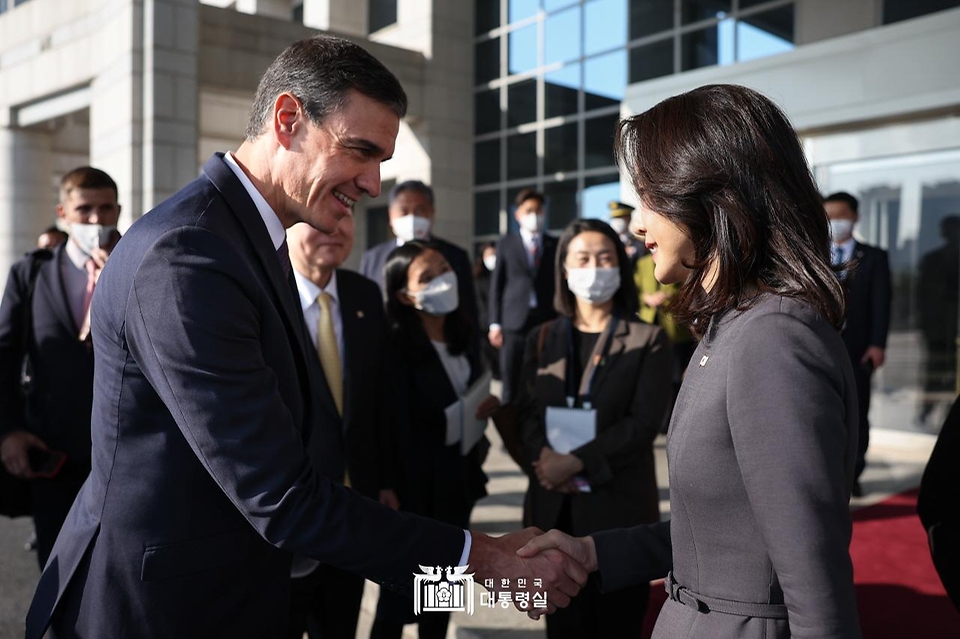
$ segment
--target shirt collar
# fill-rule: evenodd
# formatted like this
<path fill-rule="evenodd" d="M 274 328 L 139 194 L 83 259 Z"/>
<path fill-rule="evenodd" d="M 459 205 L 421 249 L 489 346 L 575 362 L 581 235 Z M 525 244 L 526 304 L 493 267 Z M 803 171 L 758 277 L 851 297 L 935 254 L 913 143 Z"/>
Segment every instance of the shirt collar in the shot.
<path fill-rule="evenodd" d="M 315 303 L 321 292 L 327 292 L 335 303 L 338 303 L 337 274 L 336 269 L 332 274 L 330 280 L 325 288 L 322 289 L 295 269 L 293 269 L 295 279 L 300 298 L 301 308 L 305 310 Z"/>
<path fill-rule="evenodd" d="M 847 261 L 852 254 L 856 243 L 856 239 L 852 236 L 845 241 L 839 244 L 834 244 L 842 251 L 842 255 L 844 255 Z"/>
<path fill-rule="evenodd" d="M 286 238 L 285 229 L 275 212 L 266 201 L 237 162 L 231 151 L 224 154 L 224 160 L 240 181 L 246 191 L 253 201 L 265 225 L 275 249 L 279 250 Z"/>
<path fill-rule="evenodd" d="M 524 228 L 520 228 L 520 234 L 523 241 L 526 245 L 531 244 L 535 242 L 539 239 L 540 233 L 532 233 Z"/>
<path fill-rule="evenodd" d="M 71 263 L 80 270 L 84 270 L 86 263 L 90 258 L 73 240 L 72 237 L 68 237 L 64 249 Z"/>

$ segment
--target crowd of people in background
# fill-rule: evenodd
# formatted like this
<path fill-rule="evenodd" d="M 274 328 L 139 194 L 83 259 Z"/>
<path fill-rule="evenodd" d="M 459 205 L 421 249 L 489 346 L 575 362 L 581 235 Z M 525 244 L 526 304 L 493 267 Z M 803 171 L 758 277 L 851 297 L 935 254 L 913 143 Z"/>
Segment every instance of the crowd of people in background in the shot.
<path fill-rule="evenodd" d="M 562 550 L 592 571 L 578 598 L 546 618 L 548 637 L 638 637 L 651 579 L 665 577 L 674 589 L 661 619 L 661 632 L 682 634 L 697 613 L 683 589 L 715 587 L 745 604 L 715 621 L 719 637 L 745 617 L 773 619 L 774 636 L 788 636 L 787 613 L 829 636 L 852 636 L 858 631 L 849 560 L 849 495 L 859 496 L 868 447 L 871 377 L 883 364 L 890 321 L 891 279 L 886 252 L 854 238 L 859 202 L 850 193 L 817 194 L 790 124 L 766 98 L 743 88 L 708 87 L 670 100 L 618 125 L 618 153 L 640 195 L 637 207 L 616 201 L 560 228 L 550 226 L 549 199 L 533 188 L 521 190 L 510 207 L 516 230 L 467 250 L 441 238 L 433 189 L 421 180 L 401 181 L 390 190 L 388 216 L 394 238 L 362 251 L 359 273 L 343 267 L 355 250 L 354 220 L 347 214 L 324 230 L 300 221 L 285 232 L 292 283 L 309 344 L 312 426 L 305 445 L 314 471 L 387 507 L 468 530 L 472 509 L 487 492 L 483 466 L 490 444 L 484 436 L 468 448 L 449 437 L 447 408 L 462 400 L 486 372 L 500 384 L 476 409 L 476 420 L 499 419 L 517 439 L 521 469 L 530 481 L 524 500 L 524 525 L 559 531 L 530 541 L 530 548 Z M 28 480 L 41 569 L 91 468 L 91 416 L 95 387 L 90 305 L 101 274 L 119 241 L 117 186 L 103 171 L 83 166 L 62 177 L 56 225 L 39 236 L 36 249 L 11 268 L 0 309 L 0 443 L 5 474 Z M 365 578 L 299 553 L 290 568 L 290 623 L 279 631 L 290 637 L 355 636 Z M 420 638 L 446 637 L 450 614 L 413 615 L 408 598 L 384 587 L 370 637 L 399 639 L 405 624 L 418 623 Z M 670 427 L 672 476 L 675 519 L 704 528 L 661 525 L 653 442 Z M 691 139 L 710 139 L 693 152 L 652 131 L 665 121 Z M 738 153 L 751 180 L 733 181 L 727 159 Z M 228 153 L 217 170 L 242 174 L 242 161 Z M 672 174 L 683 152 L 700 177 Z M 805 458 L 794 453 L 811 440 L 827 454 Z M 724 218 L 704 203 L 720 197 L 731 203 Z M 792 579 L 798 573 L 824 587 L 815 594 Z M 712 560 L 694 566 L 696 547 L 713 548 Z M 765 199 L 750 194 L 748 183 L 769 186 Z M 943 234 L 955 244 L 957 224 L 947 224 Z M 750 215 L 747 203 L 763 211 L 765 223 Z M 625 565 L 646 555 L 643 571 Z M 675 191 L 678 183 L 696 191 L 696 197 Z"/>

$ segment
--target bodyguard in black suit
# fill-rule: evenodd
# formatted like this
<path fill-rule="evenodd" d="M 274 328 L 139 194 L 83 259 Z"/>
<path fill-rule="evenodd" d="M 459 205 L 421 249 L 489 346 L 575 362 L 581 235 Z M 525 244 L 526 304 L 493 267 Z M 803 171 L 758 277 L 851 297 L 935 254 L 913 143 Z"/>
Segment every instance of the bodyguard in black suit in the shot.
<path fill-rule="evenodd" d="M 91 290 L 117 238 L 115 228 L 120 210 L 115 182 L 103 171 L 85 166 L 68 172 L 61 181 L 58 215 L 71 227 L 72 238 L 52 251 L 39 250 L 19 261 L 11 268 L 0 309 L 0 449 L 5 469 L 0 471 L 31 480 L 34 522 L 37 535 L 38 560 L 43 568 L 69 509 L 90 470 L 90 418 L 93 395 L 93 354 L 87 317 L 88 284 Z M 29 463 L 30 449 L 46 449 L 64 452 L 67 461 L 53 478 L 35 477 Z M 33 371 L 26 390 L 21 382 L 25 354 Z"/>
<path fill-rule="evenodd" d="M 530 329 L 557 315 L 553 307 L 556 240 L 544 232 L 543 195 L 532 189 L 525 189 L 517 195 L 515 217 L 520 225 L 520 233 L 516 235 L 509 234 L 502 237 L 497 247 L 497 262 L 491 281 L 489 301 L 489 328 L 488 339 L 493 346 L 500 349 L 501 374 L 503 383 L 502 400 L 506 405 L 515 398 L 522 362 L 525 337 Z"/>
<path fill-rule="evenodd" d="M 856 497 L 863 493 L 858 479 L 865 467 L 865 455 L 869 441 L 869 413 L 872 373 L 884 364 L 886 344 L 890 321 L 891 291 L 891 277 L 886 251 L 857 241 L 852 236 L 853 227 L 858 219 L 858 200 L 848 193 L 838 192 L 824 199 L 824 205 L 830 220 L 833 242 L 831 249 L 834 265 L 838 267 L 846 290 L 846 318 L 841 334 L 853 365 L 859 404 L 859 438 L 853 492 Z"/>
<path fill-rule="evenodd" d="M 27 619 L 26 639 L 39 639 L 51 625 L 59 637 L 271 637 L 288 616 L 291 554 L 303 555 L 368 577 L 409 594 L 418 565 L 470 564 L 479 579 L 502 572 L 513 578 L 547 572 L 550 601 L 568 603 L 559 587 L 576 592 L 585 577 L 570 561 L 526 565 L 514 553 L 533 530 L 498 539 L 392 510 L 317 474 L 306 451 L 317 406 L 312 394 L 319 383 L 290 269 L 284 229 L 302 220 L 330 234 L 363 194 L 378 195 L 380 163 L 391 156 L 407 99 L 395 77 L 359 46 L 336 37 L 318 36 L 292 44 L 266 70 L 257 91 L 245 140 L 234 156 L 213 155 L 200 177 L 137 221 L 116 248 L 99 281 L 93 303 L 94 384 L 92 472 L 73 505 L 43 573 Z"/>
<path fill-rule="evenodd" d="M 361 259 L 360 272 L 366 277 L 372 280 L 384 291 L 384 267 L 391 252 L 405 242 L 415 240 L 427 241 L 442 253 L 457 275 L 461 306 L 476 326 L 479 319 L 470 258 L 464 249 L 432 234 L 432 227 L 435 219 L 434 196 L 432 188 L 419 180 L 408 180 L 395 185 L 390 193 L 388 213 L 392 230 L 397 238 L 383 242 L 365 251 Z"/>
<path fill-rule="evenodd" d="M 308 451 L 315 468 L 334 481 L 349 485 L 357 491 L 396 510 L 398 506 L 395 485 L 392 443 L 395 402 L 390 399 L 395 384 L 388 382 L 394 368 L 380 290 L 374 283 L 357 273 L 338 268 L 350 253 L 354 238 L 353 217 L 342 218 L 334 233 L 324 234 L 305 224 L 295 224 L 287 233 L 295 279 L 311 345 L 316 349 L 320 369 L 315 390 L 319 411 L 313 422 Z M 323 637 L 354 637 L 364 588 L 364 578 L 330 565 L 299 557 L 294 560 L 291 603 L 291 625 L 287 634 L 293 639 L 301 639 L 305 630 L 312 639 Z"/>

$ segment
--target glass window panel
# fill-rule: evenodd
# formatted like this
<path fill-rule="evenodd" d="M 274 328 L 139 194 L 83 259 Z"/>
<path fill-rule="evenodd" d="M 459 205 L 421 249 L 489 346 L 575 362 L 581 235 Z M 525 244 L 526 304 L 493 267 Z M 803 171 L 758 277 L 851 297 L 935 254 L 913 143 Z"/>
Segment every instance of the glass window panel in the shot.
<path fill-rule="evenodd" d="M 369 248 L 381 243 L 394 236 L 390 230 L 387 205 L 368 208 L 366 212 L 366 247 Z"/>
<path fill-rule="evenodd" d="M 508 70 L 510 74 L 520 73 L 531 70 L 537 67 L 537 25 L 535 24 L 510 32 L 508 36 Z"/>
<path fill-rule="evenodd" d="M 537 95 L 535 79 L 528 79 L 507 86 L 507 100 L 508 108 L 507 115 L 509 127 L 515 126 L 536 120 L 537 108 L 536 99 Z"/>
<path fill-rule="evenodd" d="M 545 64 L 549 64 L 579 58 L 581 54 L 580 13 L 580 7 L 573 8 L 548 16 L 545 21 L 544 32 Z"/>
<path fill-rule="evenodd" d="M 681 0 L 681 14 L 682 24 L 687 24 L 713 18 L 721 18 L 732 11 L 732 0 Z"/>
<path fill-rule="evenodd" d="M 629 79 L 631 83 L 643 81 L 662 76 L 672 74 L 674 69 L 674 42 L 672 38 L 651 44 L 630 50 L 630 72 Z"/>
<path fill-rule="evenodd" d="M 575 3 L 579 0 L 544 0 L 544 11 L 551 11 L 565 7 Z"/>
<path fill-rule="evenodd" d="M 550 175 L 561 172 L 575 171 L 577 167 L 577 123 L 574 122 L 545 130 L 544 175 Z"/>
<path fill-rule="evenodd" d="M 580 84 L 580 64 L 574 64 L 544 75 L 545 85 L 544 89 L 545 99 L 545 117 L 549 118 L 576 113 L 578 109 L 578 91 Z"/>
<path fill-rule="evenodd" d="M 500 0 L 475 0 L 475 26 L 477 34 L 485 33 L 500 26 Z"/>
<path fill-rule="evenodd" d="M 716 26 L 683 35 L 681 39 L 681 57 L 682 71 L 720 64 L 731 64 L 734 60 L 734 24 L 732 18 L 722 21 Z"/>
<path fill-rule="evenodd" d="M 494 38 L 494 39 L 478 43 L 475 48 L 475 84 L 482 84 L 498 78 L 500 75 L 500 38 Z"/>
<path fill-rule="evenodd" d="M 739 0 L 739 7 L 742 11 L 742 9 L 750 8 L 771 2 L 772 0 Z"/>
<path fill-rule="evenodd" d="M 536 15 L 539 8 L 539 0 L 508 0 L 508 12 L 509 22 L 512 23 Z"/>
<path fill-rule="evenodd" d="M 479 92 L 475 94 L 475 134 L 479 134 L 489 133 L 500 129 L 501 113 L 499 101 L 500 97 L 500 89 L 494 89 Z"/>
<path fill-rule="evenodd" d="M 368 6 L 368 22 L 369 32 L 372 33 L 397 22 L 397 0 L 370 0 Z"/>
<path fill-rule="evenodd" d="M 613 200 L 618 201 L 622 198 L 618 174 L 607 176 L 592 177 L 586 179 L 582 198 L 583 204 L 582 218 L 598 218 L 606 220 L 609 216 L 608 203 Z"/>
<path fill-rule="evenodd" d="M 474 198 L 474 234 L 477 236 L 492 234 L 499 234 L 500 208 L 500 191 L 488 191 L 484 192 L 475 193 Z"/>
<path fill-rule="evenodd" d="M 619 105 L 622 100 L 627 82 L 627 50 L 622 50 L 585 61 L 584 89 L 586 94 L 585 109 L 590 110 L 608 106 Z"/>
<path fill-rule="evenodd" d="M 577 192 L 577 180 L 566 180 L 559 182 L 547 183 L 544 187 L 544 193 L 546 200 L 547 217 L 546 219 L 548 230 L 562 230 L 569 222 L 578 217 Z"/>
<path fill-rule="evenodd" d="M 292 20 L 294 23 L 301 24 L 303 23 L 303 3 L 298 3 L 300 4 L 295 4 L 292 8 Z M 4 0 L 0 0 L 0 12 L 4 11 Z"/>
<path fill-rule="evenodd" d="M 496 139 L 482 142 L 478 142 L 474 145 L 475 151 L 475 184 L 482 184 L 500 181 L 500 139 Z"/>
<path fill-rule="evenodd" d="M 794 46 L 794 6 L 786 6 L 774 10 L 750 16 L 737 22 L 737 60 L 745 61 L 777 54 L 792 50 Z"/>
<path fill-rule="evenodd" d="M 537 172 L 536 132 L 510 136 L 507 140 L 507 179 L 510 180 L 535 176 Z"/>
<path fill-rule="evenodd" d="M 672 28 L 674 23 L 674 16 L 673 3 L 660 0 L 644 0 L 630 2 L 629 29 L 629 36 L 631 40 L 655 34 Z"/>
<path fill-rule="evenodd" d="M 625 45 L 627 40 L 627 0 L 595 0 L 587 3 L 584 7 L 585 19 L 585 56 Z"/>
<path fill-rule="evenodd" d="M 585 121 L 585 165 L 586 169 L 614 166 L 613 145 L 615 128 L 619 120 L 619 116 L 615 114 L 592 119 Z"/>
<path fill-rule="evenodd" d="M 917 17 L 931 13 L 960 6 L 960 0 L 883 0 L 883 23 L 888 24 Z"/>

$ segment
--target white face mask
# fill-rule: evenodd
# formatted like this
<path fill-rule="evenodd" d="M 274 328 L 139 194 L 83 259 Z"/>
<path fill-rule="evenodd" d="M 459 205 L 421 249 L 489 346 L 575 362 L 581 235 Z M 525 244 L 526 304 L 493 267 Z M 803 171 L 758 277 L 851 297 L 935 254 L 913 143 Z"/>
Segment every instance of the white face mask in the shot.
<path fill-rule="evenodd" d="M 580 299 L 593 304 L 602 304 L 610 300 L 620 288 L 621 281 L 619 268 L 594 268 L 567 268 L 567 285 L 571 292 Z"/>
<path fill-rule="evenodd" d="M 531 233 L 537 233 L 542 230 L 544 223 L 544 214 L 528 213 L 519 220 L 520 227 Z"/>
<path fill-rule="evenodd" d="M 496 264 L 497 256 L 494 254 L 483 257 L 483 263 L 486 269 L 490 271 L 494 271 Z"/>
<path fill-rule="evenodd" d="M 431 220 L 427 218 L 414 215 L 415 214 L 409 214 L 402 217 L 392 220 L 390 224 L 393 231 L 397 238 L 405 242 L 425 239 L 429 234 L 431 226 Z"/>
<path fill-rule="evenodd" d="M 96 248 L 100 248 L 109 244 L 112 234 L 116 230 L 116 226 L 107 226 L 95 224 L 72 223 L 70 227 L 70 235 L 75 243 L 88 255 Z"/>
<path fill-rule="evenodd" d="M 431 280 L 422 290 L 409 294 L 414 300 L 414 307 L 430 315 L 438 316 L 445 315 L 457 309 L 459 305 L 458 286 L 458 280 L 455 272 L 449 271 Z"/>
<path fill-rule="evenodd" d="M 627 218 L 619 217 L 617 218 L 612 218 L 609 223 L 612 229 L 619 235 L 623 236 L 627 232 L 628 224 Z"/>
<path fill-rule="evenodd" d="M 830 222 L 831 236 L 834 242 L 842 242 L 847 240 L 851 237 L 854 224 L 853 220 L 845 219 L 832 219 Z"/>

